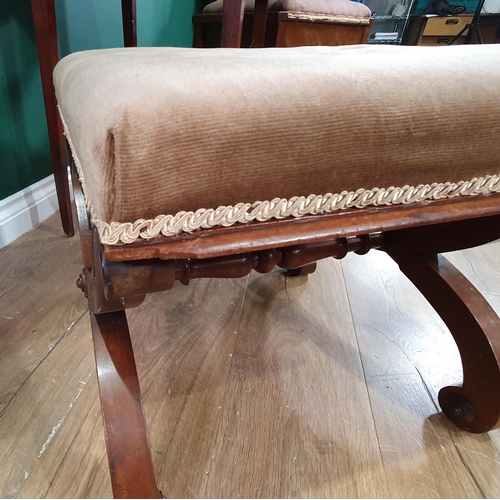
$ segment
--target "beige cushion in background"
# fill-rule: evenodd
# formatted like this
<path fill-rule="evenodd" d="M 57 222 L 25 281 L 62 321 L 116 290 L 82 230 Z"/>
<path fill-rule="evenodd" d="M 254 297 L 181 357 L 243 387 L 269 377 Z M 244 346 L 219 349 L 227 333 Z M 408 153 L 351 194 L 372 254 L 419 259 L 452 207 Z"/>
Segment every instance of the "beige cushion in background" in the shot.
<path fill-rule="evenodd" d="M 74 53 L 61 60 L 55 69 L 54 80 L 59 104 L 74 151 L 82 168 L 87 197 L 97 218 L 105 222 L 131 222 L 164 214 L 267 200 L 397 186 L 464 181 L 477 177 L 500 173 L 500 45 L 484 45 L 438 47 L 364 46 L 304 47 L 289 49 L 198 49 L 162 48 L 114 49 Z"/>
<path fill-rule="evenodd" d="M 371 15 L 371 11 L 366 5 L 348 0 L 269 0 L 268 5 L 270 11 L 282 11 L 297 12 L 321 15 L 330 15 L 351 17 L 358 18 L 369 18 Z M 222 12 L 223 0 L 217 0 L 205 6 L 202 13 L 218 13 Z M 245 0 L 245 11 L 253 11 L 255 4 L 255 0 Z"/>

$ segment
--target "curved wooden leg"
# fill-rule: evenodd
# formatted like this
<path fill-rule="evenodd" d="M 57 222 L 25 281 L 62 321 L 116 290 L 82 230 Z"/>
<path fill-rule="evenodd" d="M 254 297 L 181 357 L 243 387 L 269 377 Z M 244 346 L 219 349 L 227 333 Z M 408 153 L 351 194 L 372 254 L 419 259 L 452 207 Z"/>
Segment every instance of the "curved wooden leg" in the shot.
<path fill-rule="evenodd" d="M 106 299 L 104 287 L 103 271 L 100 254 L 100 246 L 95 228 L 92 230 L 77 174 L 74 170 L 73 175 L 75 197 L 80 231 L 84 269 L 77 283 L 89 300 L 89 306 L 105 438 L 113 493 L 114 498 L 162 498 L 161 492 L 156 487 L 154 471 L 147 434 L 146 422 L 143 410 L 141 393 L 126 315 L 123 309 L 139 305 L 145 296 Z"/>
<path fill-rule="evenodd" d="M 388 252 L 398 264 L 403 272 L 418 288 L 442 318 L 450 330 L 458 346 L 463 366 L 463 387 L 445 387 L 439 393 L 439 402 L 444 413 L 458 428 L 475 433 L 482 433 L 498 426 L 500 415 L 500 319 L 478 290 L 450 263 L 442 256 L 412 256 Z"/>
<path fill-rule="evenodd" d="M 143 411 L 141 394 L 125 311 L 100 314 L 90 313 L 98 377 L 106 444 L 114 498 L 162 498 L 161 493 L 156 486 L 153 465 L 147 436 L 146 423 Z"/>

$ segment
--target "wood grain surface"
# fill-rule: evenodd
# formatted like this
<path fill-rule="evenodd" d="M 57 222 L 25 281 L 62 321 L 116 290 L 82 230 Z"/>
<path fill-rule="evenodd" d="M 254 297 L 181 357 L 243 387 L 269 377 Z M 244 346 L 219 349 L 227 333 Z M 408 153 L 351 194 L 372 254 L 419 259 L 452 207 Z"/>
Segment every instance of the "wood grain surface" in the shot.
<path fill-rule="evenodd" d="M 500 429 L 476 436 L 459 431 L 442 416 L 436 403 L 439 388 L 462 380 L 458 351 L 440 318 L 386 255 L 373 250 L 366 256 L 349 255 L 342 262 L 331 259 L 320 262 L 315 274 L 291 278 L 276 271 L 264 276 L 254 273 L 244 279 L 194 279 L 187 288 L 177 282 L 172 291 L 149 295 L 143 305 L 127 313 L 141 382 L 158 485 L 166 497 L 270 498 L 279 497 L 487 498 L 500 496 Z M 89 320 L 85 299 L 74 283 L 82 267 L 78 240 L 62 237 L 57 214 L 0 252 L 0 497 L 9 498 L 103 498 L 111 496 L 98 396 Z M 500 312 L 500 244 L 492 244 L 446 256 L 459 268 Z"/>

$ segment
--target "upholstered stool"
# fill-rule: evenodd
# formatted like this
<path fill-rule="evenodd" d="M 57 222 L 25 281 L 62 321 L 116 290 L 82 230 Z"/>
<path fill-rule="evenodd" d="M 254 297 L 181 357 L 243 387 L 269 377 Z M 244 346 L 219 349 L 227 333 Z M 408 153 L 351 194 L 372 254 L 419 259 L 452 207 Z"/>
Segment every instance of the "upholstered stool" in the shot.
<path fill-rule="evenodd" d="M 485 433 L 500 422 L 500 319 L 479 292 L 440 254 L 500 239 L 500 45 L 421 47 L 355 45 L 339 47 L 309 47 L 244 50 L 228 49 L 137 48 L 98 50 L 71 54 L 59 62 L 53 75 L 61 117 L 84 194 L 75 180 L 84 268 L 78 284 L 88 297 L 109 463 L 114 496 L 130 498 L 161 497 L 155 479 L 125 308 L 139 306 L 148 293 L 169 290 L 177 280 L 187 285 L 191 279 L 204 277 L 237 278 L 254 271 L 271 272 L 276 266 L 296 272 L 310 272 L 318 259 L 344 257 L 350 250 L 362 254 L 375 247 L 389 254 L 440 314 L 454 336 L 461 355 L 464 376 L 463 387 L 447 386 L 438 393 L 443 412 L 462 430 Z"/>
<path fill-rule="evenodd" d="M 326 45 L 333 46 L 366 43 L 371 27 L 370 12 L 369 8 L 362 4 L 348 0 L 270 0 L 266 34 L 263 47 L 291 47 L 311 45 Z M 217 0 L 204 7 L 203 14 L 193 16 L 194 30 L 194 46 L 199 48 L 216 47 L 220 45 L 220 31 L 222 15 L 223 0 Z M 249 47 L 255 42 L 252 36 L 253 16 L 255 0 L 245 0 L 245 20 L 243 26 L 242 46 Z"/>

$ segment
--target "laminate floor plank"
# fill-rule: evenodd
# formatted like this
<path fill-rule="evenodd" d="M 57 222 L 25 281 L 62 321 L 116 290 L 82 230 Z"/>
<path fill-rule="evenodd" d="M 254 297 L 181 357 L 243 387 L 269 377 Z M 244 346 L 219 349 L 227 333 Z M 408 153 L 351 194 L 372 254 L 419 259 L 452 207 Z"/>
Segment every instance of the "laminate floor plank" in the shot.
<path fill-rule="evenodd" d="M 105 448 L 103 429 L 96 374 L 92 373 L 83 391 L 44 454 L 40 458 L 36 467 L 30 475 L 20 492 L 18 498 L 112 498 L 111 484 Z M 84 326 L 90 336 L 90 324 L 87 320 Z"/>
<path fill-rule="evenodd" d="M 22 238 L 0 251 L 0 411 L 0 416 L 5 412 L 16 393 L 72 326 L 82 315 L 87 307 L 85 298 L 75 286 L 75 278 L 81 270 L 78 238 L 70 239 L 54 234 L 54 216 L 48 222 L 42 224 Z"/>
<path fill-rule="evenodd" d="M 458 252 L 454 252 L 445 254 L 452 264 L 459 268 L 463 274 L 467 277 L 482 294 L 495 295 L 500 295 L 500 242 L 494 242 L 476 248 L 468 249 Z"/>
<path fill-rule="evenodd" d="M 231 368 L 227 389 L 220 415 L 218 438 L 213 455 L 205 497 L 239 498 L 336 497 L 386 497 L 388 491 L 383 471 L 346 296 L 338 263 L 331 260 L 319 263 L 317 272 L 307 277 L 287 278 L 276 272 L 263 276 L 255 274 L 251 276 Z"/>
<path fill-rule="evenodd" d="M 442 386 L 461 382 L 460 358 L 454 341 L 439 317 L 386 255 L 372 251 L 364 257 L 350 255 L 341 262 L 330 259 L 320 262 L 316 274 L 289 279 L 277 272 L 234 280 L 194 280 L 187 288 L 177 283 L 170 292 L 149 295 L 143 305 L 128 312 L 158 484 L 167 497 L 337 497 L 358 498 L 381 497 L 500 498 L 500 429 L 478 436 L 459 431 L 438 411 L 437 393 Z M 74 284 L 82 266 L 78 239 L 62 237 L 57 215 L 0 252 L 0 434 L 0 496 L 7 498 L 105 498 L 111 495 L 86 300 Z M 496 311 L 500 313 L 499 243 L 448 255 L 483 293 Z"/>
<path fill-rule="evenodd" d="M 39 465 L 45 453 L 73 410 L 75 404 L 85 389 L 87 383 L 95 370 L 94 365 L 91 339 L 83 320 L 66 333 L 58 344 L 38 366 L 17 392 L 14 398 L 0 419 L 0 463 L 9 465 L 0 469 L 0 496 L 5 497 L 15 497 L 24 485 L 27 479 Z"/>
<path fill-rule="evenodd" d="M 447 426 L 443 424 L 444 417 L 437 418 L 435 407 L 418 375 L 403 375 L 389 376 L 375 377 L 368 382 L 378 438 L 390 491 L 390 498 L 478 498 L 482 496 L 480 489 L 476 486 L 474 478 L 470 476 L 467 466 L 463 464 L 460 455 L 450 437 Z"/>
<path fill-rule="evenodd" d="M 371 252 L 366 256 L 349 255 L 342 263 L 375 419 L 392 497 L 499 497 L 498 479 L 500 475 L 497 445 L 500 429 L 480 436 L 465 433 L 457 429 L 438 411 L 437 394 L 442 386 L 461 383 L 462 375 L 459 353 L 451 335 L 437 314 L 387 255 L 380 252 Z"/>
<path fill-rule="evenodd" d="M 452 440 L 463 460 L 471 471 L 481 490 L 486 498 L 500 498 L 500 428 L 484 434 L 471 434 L 462 432 L 450 423 L 447 419 L 443 418 L 443 424 L 448 427 Z M 500 315 L 500 280 L 492 290 L 495 294 L 482 293 L 498 315 Z M 475 281 L 474 285 L 480 289 L 483 273 L 478 271 L 476 279 L 472 275 L 468 278 Z M 500 264 L 500 245 L 497 245 L 495 250 L 497 257 L 496 262 Z M 458 255 L 455 264 L 462 269 L 463 263 L 459 260 Z M 473 256 L 467 256 L 467 260 L 475 260 Z M 480 264 L 481 259 L 477 259 Z"/>
<path fill-rule="evenodd" d="M 230 280 L 205 279 L 193 281 L 187 288 L 177 282 L 173 290 L 165 293 L 150 295 L 142 306 L 129 312 L 129 323 L 138 366 L 153 457 L 159 488 L 171 497 L 180 498 L 202 496 L 207 480 L 206 472 L 210 466 L 217 429 L 217 421 L 225 390 L 248 278 Z"/>

